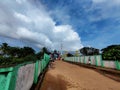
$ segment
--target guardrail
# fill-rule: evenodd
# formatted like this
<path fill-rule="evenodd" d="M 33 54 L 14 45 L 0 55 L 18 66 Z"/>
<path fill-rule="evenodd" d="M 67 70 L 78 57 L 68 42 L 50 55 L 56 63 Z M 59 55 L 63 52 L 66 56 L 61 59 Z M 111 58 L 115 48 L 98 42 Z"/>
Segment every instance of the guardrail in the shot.
<path fill-rule="evenodd" d="M 74 62 L 86 64 L 98 66 L 102 67 L 111 68 L 115 69 L 120 70 L 120 61 L 116 60 L 102 60 L 102 56 L 100 55 L 96 55 L 92 56 L 87 56 L 73 57 L 65 57 L 64 59 L 65 61 Z"/>
<path fill-rule="evenodd" d="M 37 84 L 39 75 L 44 72 L 44 71 L 48 64 L 50 59 L 50 56 L 46 54 L 44 54 L 44 59 L 40 60 L 36 60 L 35 62 L 31 62 L 23 63 L 13 67 L 4 68 L 0 68 L 0 90 L 29 90 L 33 84 Z"/>

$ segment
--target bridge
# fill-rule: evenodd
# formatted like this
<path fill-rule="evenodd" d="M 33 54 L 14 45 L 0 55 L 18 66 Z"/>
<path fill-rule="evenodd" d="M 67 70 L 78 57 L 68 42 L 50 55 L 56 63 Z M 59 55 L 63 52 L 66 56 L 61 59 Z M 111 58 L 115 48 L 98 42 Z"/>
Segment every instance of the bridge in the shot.
<path fill-rule="evenodd" d="M 67 57 L 63 59 L 65 60 L 57 60 L 50 65 L 49 64 L 50 60 L 50 56 L 46 54 L 45 53 L 43 59 L 34 61 L 35 62 L 28 62 L 13 66 L 2 68 L 0 68 L 0 90 L 120 90 L 120 62 L 118 61 L 113 61 L 115 62 L 109 61 L 103 61 L 100 55 L 95 56 L 91 56 L 71 57 Z M 91 59 L 89 64 L 89 59 Z"/>

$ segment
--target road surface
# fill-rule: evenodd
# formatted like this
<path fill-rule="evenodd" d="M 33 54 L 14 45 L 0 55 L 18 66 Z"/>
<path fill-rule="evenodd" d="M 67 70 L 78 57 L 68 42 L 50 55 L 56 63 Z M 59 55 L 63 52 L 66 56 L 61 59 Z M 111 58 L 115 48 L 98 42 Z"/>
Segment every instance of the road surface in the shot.
<path fill-rule="evenodd" d="M 118 82 L 107 77 L 106 77 L 103 75 L 91 69 L 86 68 L 82 67 L 72 64 L 62 61 L 55 61 L 51 67 L 47 72 L 44 79 L 42 84 L 40 90 L 120 90 L 120 82 Z"/>

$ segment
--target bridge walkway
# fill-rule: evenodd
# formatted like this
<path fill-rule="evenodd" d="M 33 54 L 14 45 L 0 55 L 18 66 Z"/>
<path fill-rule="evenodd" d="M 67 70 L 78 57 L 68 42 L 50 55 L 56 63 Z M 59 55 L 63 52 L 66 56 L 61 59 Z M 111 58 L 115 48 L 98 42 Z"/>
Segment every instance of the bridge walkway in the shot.
<path fill-rule="evenodd" d="M 40 90 L 120 90 L 120 82 L 114 80 L 107 77 L 96 71 L 92 69 L 84 68 L 86 67 L 81 67 L 77 65 L 72 64 L 62 61 L 56 61 L 54 62 L 53 63 L 53 64 L 48 70 L 46 74 L 42 84 Z"/>

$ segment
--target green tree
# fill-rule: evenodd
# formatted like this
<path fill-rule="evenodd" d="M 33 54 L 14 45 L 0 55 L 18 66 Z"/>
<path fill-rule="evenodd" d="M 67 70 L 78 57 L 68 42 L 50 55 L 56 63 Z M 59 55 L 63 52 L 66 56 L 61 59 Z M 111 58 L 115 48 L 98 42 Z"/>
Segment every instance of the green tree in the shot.
<path fill-rule="evenodd" d="M 73 57 L 75 55 L 72 55 L 72 54 L 68 52 L 67 55 L 67 57 Z"/>
<path fill-rule="evenodd" d="M 43 47 L 40 52 L 39 51 L 36 55 L 38 59 L 39 59 L 43 58 L 44 54 L 45 53 L 49 55 L 51 52 L 45 47 Z"/>
<path fill-rule="evenodd" d="M 28 55 L 34 55 L 35 53 L 34 49 L 33 49 L 30 47 L 24 47 L 20 49 L 19 54 L 20 57 L 24 57 Z"/>
<path fill-rule="evenodd" d="M 84 47 L 80 49 L 80 53 L 84 55 L 98 55 L 99 53 L 99 49 L 98 49 L 91 47 Z"/>
<path fill-rule="evenodd" d="M 107 47 L 102 49 L 101 52 L 102 50 L 102 55 L 103 59 L 108 60 L 120 60 L 120 45 L 111 45 Z"/>
<path fill-rule="evenodd" d="M 19 57 L 20 55 L 20 48 L 18 47 L 9 47 L 8 50 L 8 54 L 13 57 Z"/>
<path fill-rule="evenodd" d="M 45 47 L 43 47 L 42 50 L 43 53 L 50 54 L 50 51 Z"/>

